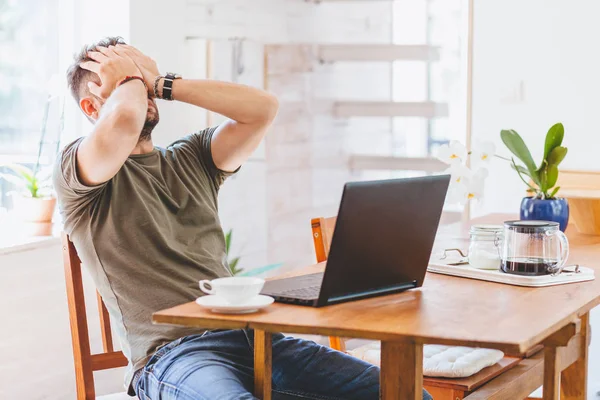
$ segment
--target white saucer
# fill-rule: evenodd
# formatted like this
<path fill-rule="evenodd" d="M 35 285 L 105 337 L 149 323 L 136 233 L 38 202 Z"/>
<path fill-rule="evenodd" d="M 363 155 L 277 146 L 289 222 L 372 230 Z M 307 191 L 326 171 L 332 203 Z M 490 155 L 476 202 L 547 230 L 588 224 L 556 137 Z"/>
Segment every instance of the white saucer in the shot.
<path fill-rule="evenodd" d="M 274 301 L 273 297 L 262 295 L 258 295 L 247 300 L 242 303 L 234 304 L 226 303 L 219 296 L 213 295 L 199 297 L 196 301 L 196 303 L 205 308 L 209 309 L 213 312 L 227 314 L 243 314 L 255 312 L 272 304 Z"/>

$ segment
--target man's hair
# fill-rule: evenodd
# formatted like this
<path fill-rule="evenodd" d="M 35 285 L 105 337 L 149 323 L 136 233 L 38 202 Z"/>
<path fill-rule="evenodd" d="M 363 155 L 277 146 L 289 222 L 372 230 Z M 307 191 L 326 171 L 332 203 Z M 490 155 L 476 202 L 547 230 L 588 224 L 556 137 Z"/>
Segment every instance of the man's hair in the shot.
<path fill-rule="evenodd" d="M 97 75 L 93 72 L 87 70 L 80 67 L 80 63 L 87 61 L 94 61 L 86 55 L 90 51 L 96 51 L 96 47 L 107 47 L 111 45 L 125 44 L 123 38 L 116 36 L 118 37 L 106 37 L 97 42 L 86 45 L 82 48 L 80 52 L 74 55 L 74 61 L 67 71 L 67 82 L 73 96 L 78 103 L 82 96 L 88 93 L 87 83 L 90 81 L 97 81 L 98 79 Z"/>

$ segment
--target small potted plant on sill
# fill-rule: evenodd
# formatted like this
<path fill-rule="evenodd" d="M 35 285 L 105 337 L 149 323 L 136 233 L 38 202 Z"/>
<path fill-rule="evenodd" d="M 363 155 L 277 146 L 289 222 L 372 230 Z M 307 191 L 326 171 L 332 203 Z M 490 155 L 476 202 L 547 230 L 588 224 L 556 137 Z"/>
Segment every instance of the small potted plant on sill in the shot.
<path fill-rule="evenodd" d="M 19 190 L 12 193 L 13 197 L 13 211 L 22 221 L 38 223 L 48 223 L 52 221 L 52 217 L 56 206 L 56 199 L 51 192 L 50 175 L 49 171 L 40 171 L 39 161 L 33 170 L 21 164 L 11 164 L 3 166 L 12 172 L 12 174 L 4 173 L 0 174 L 0 178 L 16 186 Z"/>
<path fill-rule="evenodd" d="M 556 197 L 561 187 L 557 186 L 559 171 L 558 167 L 565 157 L 568 151 L 562 144 L 564 136 L 564 127 L 562 123 L 557 123 L 550 128 L 546 136 L 543 157 L 539 166 L 535 163 L 528 148 L 519 134 L 513 130 L 501 130 L 501 139 L 506 146 L 523 165 L 518 165 L 514 158 L 510 159 L 512 169 L 515 170 L 528 189 L 527 190 L 531 195 L 524 198 L 521 203 L 520 216 L 522 220 L 541 220 L 559 222 L 561 232 L 565 232 L 569 219 L 569 206 L 566 198 Z"/>
<path fill-rule="evenodd" d="M 51 176 L 52 166 L 43 168 L 41 160 L 45 144 L 55 144 L 54 154 L 57 154 L 60 144 L 60 139 L 64 125 L 64 99 L 63 92 L 64 82 L 56 75 L 49 80 L 47 89 L 48 93 L 44 107 L 37 156 L 33 169 L 21 164 L 12 164 L 0 165 L 0 171 L 7 170 L 11 173 L 0 173 L 0 179 L 10 183 L 15 186 L 17 190 L 13 192 L 13 213 L 22 221 L 38 224 L 29 231 L 33 235 L 51 235 L 51 223 L 56 205 L 56 198 L 52 195 Z M 54 142 L 46 142 L 47 129 L 50 107 L 53 102 L 57 102 L 59 109 L 59 114 L 57 138 Z"/>

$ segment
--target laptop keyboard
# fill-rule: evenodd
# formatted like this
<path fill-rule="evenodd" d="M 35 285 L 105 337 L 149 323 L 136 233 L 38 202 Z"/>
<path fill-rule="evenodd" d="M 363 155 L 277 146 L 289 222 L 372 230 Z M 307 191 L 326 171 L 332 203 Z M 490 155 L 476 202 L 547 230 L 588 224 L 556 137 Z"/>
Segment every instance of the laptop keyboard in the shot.
<path fill-rule="evenodd" d="M 323 273 L 315 273 L 306 275 L 276 280 L 267 281 L 262 291 L 262 294 L 270 295 L 276 298 L 286 298 L 304 300 L 311 300 L 318 299 L 323 277 Z"/>
<path fill-rule="evenodd" d="M 314 299 L 318 297 L 320 289 L 320 286 L 313 286 L 311 287 L 307 287 L 294 289 L 290 289 L 282 291 L 278 294 L 282 296 L 298 298 L 303 299 Z"/>

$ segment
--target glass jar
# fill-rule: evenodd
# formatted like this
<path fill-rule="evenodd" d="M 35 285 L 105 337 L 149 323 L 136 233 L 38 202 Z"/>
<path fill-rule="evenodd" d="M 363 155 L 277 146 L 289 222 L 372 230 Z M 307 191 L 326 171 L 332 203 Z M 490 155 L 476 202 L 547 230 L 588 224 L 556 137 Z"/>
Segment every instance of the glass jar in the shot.
<path fill-rule="evenodd" d="M 470 229 L 470 242 L 468 254 L 469 263 L 472 268 L 483 269 L 495 270 L 499 269 L 501 264 L 500 251 L 503 235 L 503 226 L 499 225 L 473 225 Z"/>

